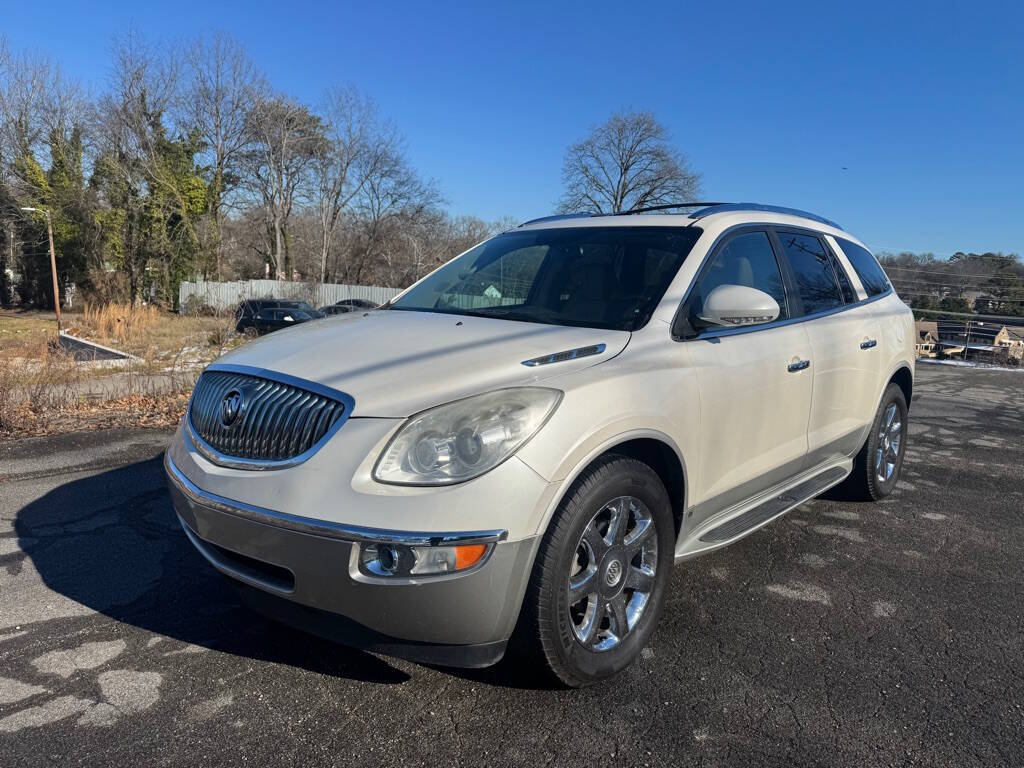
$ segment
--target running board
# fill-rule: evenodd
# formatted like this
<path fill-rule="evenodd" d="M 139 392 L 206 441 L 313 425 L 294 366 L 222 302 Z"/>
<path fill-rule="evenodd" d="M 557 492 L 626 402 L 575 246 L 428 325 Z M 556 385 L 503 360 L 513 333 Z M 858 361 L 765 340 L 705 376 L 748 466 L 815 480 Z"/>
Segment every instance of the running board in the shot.
<path fill-rule="evenodd" d="M 799 484 L 780 495 L 770 499 L 708 531 L 699 538 L 700 542 L 714 544 L 731 540 L 763 524 L 823 492 L 847 474 L 843 467 L 833 467 Z"/>

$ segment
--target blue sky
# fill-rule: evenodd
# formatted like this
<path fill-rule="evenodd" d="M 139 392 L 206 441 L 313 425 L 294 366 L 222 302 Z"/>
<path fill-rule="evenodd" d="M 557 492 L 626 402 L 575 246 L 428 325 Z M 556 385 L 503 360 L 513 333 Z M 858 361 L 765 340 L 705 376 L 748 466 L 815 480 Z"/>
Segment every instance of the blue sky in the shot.
<path fill-rule="evenodd" d="M 51 54 L 70 73 L 98 91 L 106 79 L 111 37 L 132 27 L 147 37 L 169 41 L 217 29 L 239 38 L 278 89 L 312 102 L 331 83 L 352 82 L 374 97 L 406 137 L 409 156 L 423 174 L 436 179 L 454 213 L 526 218 L 549 213 L 561 192 L 560 173 L 564 148 L 618 108 L 650 109 L 670 128 L 676 144 L 703 175 L 704 198 L 775 203 L 813 210 L 838 221 L 878 250 L 932 251 L 945 256 L 956 250 L 1024 252 L 1024 2 L 819 2 L 530 3 L 502 4 L 295 2 L 147 2 L 57 0 L 47 3 L 9 3 L 1 27 L 13 48 Z"/>

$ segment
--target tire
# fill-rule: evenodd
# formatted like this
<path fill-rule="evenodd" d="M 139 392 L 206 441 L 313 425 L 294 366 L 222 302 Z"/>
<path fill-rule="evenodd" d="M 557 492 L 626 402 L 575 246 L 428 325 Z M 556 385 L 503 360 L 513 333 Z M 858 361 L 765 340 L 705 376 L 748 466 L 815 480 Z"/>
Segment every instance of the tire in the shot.
<path fill-rule="evenodd" d="M 905 454 L 908 434 L 908 409 L 904 394 L 898 385 L 890 383 L 884 393 L 872 423 L 867 439 L 855 458 L 853 471 L 840 487 L 845 498 L 866 501 L 878 501 L 888 496 L 895 488 L 899 479 Z M 893 448 L 894 439 L 898 435 L 898 444 Z M 898 428 L 893 430 L 893 423 L 898 423 Z"/>
<path fill-rule="evenodd" d="M 598 460 L 576 480 L 559 506 L 539 547 L 516 633 L 518 649 L 541 659 L 560 682 L 571 687 L 583 687 L 616 674 L 636 659 L 657 625 L 674 560 L 675 529 L 669 496 L 656 473 L 645 463 L 625 456 L 610 454 Z M 577 587 L 578 602 L 571 603 L 570 588 Z M 614 520 L 623 521 L 626 527 L 612 526 Z"/>

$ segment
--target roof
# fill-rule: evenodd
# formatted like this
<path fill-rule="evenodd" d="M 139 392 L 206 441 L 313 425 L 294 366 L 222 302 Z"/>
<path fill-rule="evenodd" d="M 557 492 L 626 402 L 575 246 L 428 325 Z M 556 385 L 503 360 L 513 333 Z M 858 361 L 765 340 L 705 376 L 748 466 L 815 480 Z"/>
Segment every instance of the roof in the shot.
<path fill-rule="evenodd" d="M 986 321 L 972 321 L 968 322 L 938 320 L 937 324 L 939 333 L 944 336 L 952 336 L 981 341 L 994 339 L 1005 328 L 1011 337 L 1024 339 L 1024 327 L 1016 326 L 1008 326 L 1002 323 Z M 922 325 L 919 321 L 918 326 Z"/>

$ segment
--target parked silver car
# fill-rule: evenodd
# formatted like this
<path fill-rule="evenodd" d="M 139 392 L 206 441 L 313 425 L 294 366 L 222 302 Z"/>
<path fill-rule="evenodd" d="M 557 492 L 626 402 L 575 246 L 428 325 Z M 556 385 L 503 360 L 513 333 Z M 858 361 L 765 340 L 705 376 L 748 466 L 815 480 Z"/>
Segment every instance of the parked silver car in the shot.
<path fill-rule="evenodd" d="M 412 286 L 380 311 L 350 313 L 260 339 L 222 357 L 202 374 L 165 461 L 174 503 L 187 537 L 215 568 L 242 583 L 249 604 L 286 622 L 359 646 L 442 664 L 483 666 L 501 659 L 511 638 L 571 686 L 611 676 L 631 662 L 651 636 L 663 608 L 673 565 L 729 544 L 837 484 L 856 497 L 879 499 L 892 491 L 901 471 L 913 382 L 913 319 L 864 245 L 835 224 L 814 215 L 762 205 L 710 205 L 687 214 L 557 217 L 533 221 L 476 246 Z"/>

